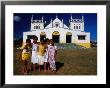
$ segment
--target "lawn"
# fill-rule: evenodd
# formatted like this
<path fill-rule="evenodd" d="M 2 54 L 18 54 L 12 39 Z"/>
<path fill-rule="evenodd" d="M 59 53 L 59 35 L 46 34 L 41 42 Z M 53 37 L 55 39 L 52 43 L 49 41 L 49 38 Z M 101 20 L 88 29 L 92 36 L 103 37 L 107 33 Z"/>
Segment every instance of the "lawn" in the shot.
<path fill-rule="evenodd" d="M 56 74 L 55 72 L 48 71 L 47 69 L 47 72 L 41 71 L 43 72 L 39 72 L 38 69 L 37 69 L 35 73 L 29 69 L 30 67 L 30 60 L 28 63 L 28 67 L 29 71 L 28 75 L 97 75 L 97 49 L 95 46 L 94 48 L 84 49 L 58 49 L 57 59 L 56 62 L 57 70 Z M 18 60 L 19 52 L 20 50 L 15 47 L 14 50 L 14 75 L 22 75 L 21 69 L 22 65 L 23 64 L 19 61 Z"/>

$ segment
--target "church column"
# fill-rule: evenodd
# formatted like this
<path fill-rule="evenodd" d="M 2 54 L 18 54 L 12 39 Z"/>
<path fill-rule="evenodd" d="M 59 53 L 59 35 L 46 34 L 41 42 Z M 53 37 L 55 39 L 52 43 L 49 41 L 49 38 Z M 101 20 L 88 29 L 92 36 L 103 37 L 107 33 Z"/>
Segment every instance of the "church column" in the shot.
<path fill-rule="evenodd" d="M 84 31 L 84 17 L 82 13 L 82 31 Z"/>
<path fill-rule="evenodd" d="M 40 34 L 35 36 L 39 37 L 38 38 L 38 42 L 40 42 Z"/>
<path fill-rule="evenodd" d="M 60 31 L 60 43 L 66 43 L 66 32 L 64 31 Z"/>
<path fill-rule="evenodd" d="M 23 32 L 23 42 L 26 42 L 27 37 L 27 33 L 25 32 Z"/>
<path fill-rule="evenodd" d="M 52 24 L 51 26 L 53 29 L 53 23 L 52 18 L 50 23 Z"/>
<path fill-rule="evenodd" d="M 64 28 L 63 18 L 62 21 L 62 27 Z"/>
<path fill-rule="evenodd" d="M 46 38 L 51 39 L 52 39 L 52 32 L 48 30 L 46 30 Z"/>

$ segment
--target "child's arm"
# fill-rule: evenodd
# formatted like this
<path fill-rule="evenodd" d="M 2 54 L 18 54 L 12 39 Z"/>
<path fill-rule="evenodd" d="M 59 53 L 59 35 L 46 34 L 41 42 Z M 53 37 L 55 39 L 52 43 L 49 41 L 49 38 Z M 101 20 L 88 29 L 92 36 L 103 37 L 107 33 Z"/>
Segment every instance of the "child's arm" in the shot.
<path fill-rule="evenodd" d="M 22 59 L 22 51 L 21 49 L 19 57 L 19 61 L 23 60 Z"/>
<path fill-rule="evenodd" d="M 38 44 L 37 51 L 38 53 L 39 51 L 39 46 Z"/>
<path fill-rule="evenodd" d="M 55 46 L 55 59 L 56 61 L 57 51 L 57 46 Z"/>
<path fill-rule="evenodd" d="M 47 46 L 46 44 L 45 47 L 45 51 L 46 53 Z"/>

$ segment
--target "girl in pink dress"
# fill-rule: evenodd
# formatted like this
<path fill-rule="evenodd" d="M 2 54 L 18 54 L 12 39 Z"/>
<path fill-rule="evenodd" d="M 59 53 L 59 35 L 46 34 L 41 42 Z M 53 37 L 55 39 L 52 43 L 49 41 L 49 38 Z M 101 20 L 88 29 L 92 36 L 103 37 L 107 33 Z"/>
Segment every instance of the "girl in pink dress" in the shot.
<path fill-rule="evenodd" d="M 50 67 L 52 71 L 56 71 L 56 64 L 55 61 L 56 63 L 56 59 L 57 49 L 55 45 L 54 47 L 54 43 L 51 39 L 50 44 L 48 47 L 48 60 Z"/>

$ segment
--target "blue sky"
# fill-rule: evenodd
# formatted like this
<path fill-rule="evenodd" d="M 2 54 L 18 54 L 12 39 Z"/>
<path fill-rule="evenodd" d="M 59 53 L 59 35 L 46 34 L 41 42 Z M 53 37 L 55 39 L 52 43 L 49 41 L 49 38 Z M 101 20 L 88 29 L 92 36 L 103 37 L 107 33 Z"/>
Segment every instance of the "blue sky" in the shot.
<path fill-rule="evenodd" d="M 56 17 L 57 14 L 58 18 L 62 20 L 62 18 L 64 22 L 68 27 L 69 25 L 69 21 L 71 14 L 72 14 L 72 17 L 75 18 L 81 18 L 82 16 L 82 14 L 83 14 L 85 23 L 83 24 L 85 24 L 84 27 L 85 25 L 84 29 L 86 32 L 90 32 L 91 36 L 90 34 L 90 38 L 93 42 L 93 40 L 96 41 L 97 41 L 97 15 L 96 13 L 18 13 L 14 13 L 13 17 L 14 27 L 13 26 L 14 30 L 14 38 L 19 39 L 17 38 L 23 37 L 23 32 L 29 31 L 31 26 L 31 18 L 32 14 L 33 14 L 34 18 L 35 19 L 36 19 L 40 20 L 42 17 L 42 16 L 44 17 L 44 21 L 46 21 L 46 25 L 47 25 L 49 24 L 51 19 L 53 19 L 53 21 Z"/>

